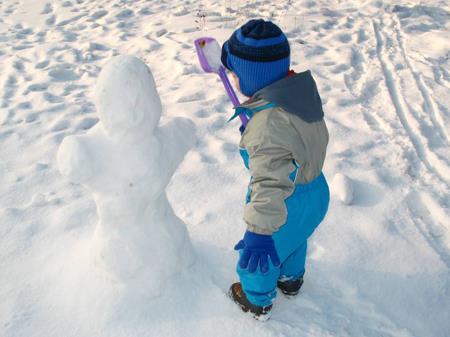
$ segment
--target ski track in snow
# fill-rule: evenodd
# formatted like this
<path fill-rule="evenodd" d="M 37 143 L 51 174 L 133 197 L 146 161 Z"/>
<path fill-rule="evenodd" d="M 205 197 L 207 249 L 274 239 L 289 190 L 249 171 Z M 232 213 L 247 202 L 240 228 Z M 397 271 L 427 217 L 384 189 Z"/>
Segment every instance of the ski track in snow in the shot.
<path fill-rule="evenodd" d="M 450 113 L 448 49 L 443 52 L 435 46 L 448 39 L 450 16 L 448 3 L 438 0 L 414 5 L 410 2 L 394 6 L 384 1 L 345 1 L 337 5 L 332 0 L 264 1 L 165 1 L 62 1 L 0 0 L 0 280 L 0 336 L 202 336 L 370 336 L 445 337 L 450 329 L 447 315 L 450 310 Z M 286 32 L 291 44 L 293 68 L 298 71 L 311 69 L 319 86 L 330 131 L 330 144 L 325 169 L 329 182 L 339 172 L 351 177 L 355 200 L 347 207 L 333 197 L 328 216 L 310 241 L 308 269 L 301 295 L 294 299 L 278 296 L 271 320 L 263 325 L 242 314 L 226 296 L 227 287 L 235 280 L 233 246 L 244 231 L 241 215 L 247 180 L 237 149 L 239 137 L 236 123 L 226 124 L 232 109 L 218 79 L 202 72 L 194 52 L 192 40 L 202 35 L 213 35 L 221 42 L 250 17 L 273 18 Z M 197 126 L 198 142 L 177 172 L 169 187 L 169 197 L 178 216 L 186 222 L 197 254 L 197 263 L 191 271 L 173 279 L 162 296 L 156 299 L 138 298 L 130 285 L 111 284 L 100 270 L 90 270 L 89 244 L 97 219 L 95 206 L 88 192 L 62 178 L 56 167 L 56 151 L 64 136 L 84 133 L 98 122 L 92 93 L 98 73 L 111 56 L 130 53 L 140 57 L 152 68 L 164 108 L 162 119 L 179 115 L 191 118 Z M 428 48 L 421 48 L 421 38 L 430 43 Z"/>
<path fill-rule="evenodd" d="M 409 106 L 405 97 L 401 94 L 399 81 L 394 70 L 394 66 L 389 61 L 384 52 L 386 45 L 384 41 L 388 36 L 382 33 L 381 23 L 374 22 L 373 24 L 377 42 L 377 52 L 384 75 L 385 81 L 393 104 L 397 113 L 398 117 L 415 148 L 418 157 L 430 172 L 438 177 L 442 183 L 449 185 L 450 169 L 447 163 L 447 158 L 440 158 L 432 149 L 429 145 L 425 135 L 421 134 L 420 130 L 422 127 L 422 120 Z M 408 64 L 407 60 L 403 59 L 406 64 Z M 437 128 L 438 132 L 441 129 Z"/>
<path fill-rule="evenodd" d="M 418 93 L 422 96 L 424 109 L 422 114 L 418 116 L 407 102 L 407 100 L 401 92 L 402 90 L 398 80 L 399 74 L 392 70 L 394 67 L 383 52 L 387 45 L 385 42 L 388 37 L 388 32 L 383 32 L 383 21 L 379 22 L 373 21 L 373 25 L 377 43 L 377 52 L 378 56 L 391 99 L 400 120 L 417 153 L 417 158 L 421 160 L 427 170 L 438 178 L 440 184 L 444 184 L 448 188 L 449 184 L 450 170 L 448 156 L 441 157 L 433 151 L 433 147 L 429 145 L 432 141 L 428 139 L 426 134 L 420 132 L 424 123 L 430 119 L 434 129 L 439 135 L 429 135 L 438 139 L 439 143 L 435 147 L 446 149 L 448 154 L 448 136 L 443 125 L 442 119 L 438 122 L 436 117 L 437 113 L 435 108 L 436 104 L 429 94 L 429 90 L 422 81 L 420 75 L 415 71 L 407 57 L 398 22 L 394 21 L 391 25 L 392 30 L 389 33 L 394 33 L 396 38 L 397 48 L 397 52 L 400 52 L 403 59 L 403 63 L 407 68 L 414 79 L 411 83 L 415 84 Z M 419 226 L 425 226 L 429 223 L 433 226 L 434 220 L 429 217 L 426 223 L 419 219 L 426 213 L 431 213 L 423 199 L 420 195 L 416 196 L 414 191 L 410 197 L 414 199 L 414 203 L 409 202 L 410 207 L 414 221 Z M 425 230 L 422 228 L 421 230 L 429 243 L 436 251 L 447 266 L 450 267 L 450 256 L 446 247 L 441 247 L 438 239 L 433 235 L 433 231 L 429 229 Z M 444 224 L 449 219 L 445 210 L 439 217 Z M 435 200 L 426 192 L 422 192 L 421 195 L 426 195 L 428 200 Z M 390 46 L 389 53 L 391 53 L 395 46 Z M 448 200 L 448 193 L 444 199 Z M 410 85 L 407 89 L 411 91 Z"/>

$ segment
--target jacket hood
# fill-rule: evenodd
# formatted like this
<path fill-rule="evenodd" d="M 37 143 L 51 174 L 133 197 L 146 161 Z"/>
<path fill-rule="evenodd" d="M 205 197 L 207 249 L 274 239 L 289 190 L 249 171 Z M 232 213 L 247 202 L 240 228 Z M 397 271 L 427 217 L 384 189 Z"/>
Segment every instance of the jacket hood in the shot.
<path fill-rule="evenodd" d="M 315 81 L 312 76 L 310 70 L 293 75 L 280 80 L 256 92 L 252 98 L 252 100 L 262 99 L 275 104 L 290 113 L 296 115 L 306 122 L 311 123 L 322 120 L 324 116 L 321 99 Z"/>

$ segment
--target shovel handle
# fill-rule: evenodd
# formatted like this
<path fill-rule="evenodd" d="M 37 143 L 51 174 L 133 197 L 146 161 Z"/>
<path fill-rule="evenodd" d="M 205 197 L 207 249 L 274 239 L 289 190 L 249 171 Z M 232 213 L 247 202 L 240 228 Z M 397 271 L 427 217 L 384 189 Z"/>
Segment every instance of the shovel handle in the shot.
<path fill-rule="evenodd" d="M 222 65 L 219 70 L 219 75 L 225 88 L 228 95 L 234 107 L 236 107 L 240 105 L 239 99 L 236 95 L 234 90 L 226 74 L 225 69 Z M 246 115 L 244 114 L 240 114 L 239 117 L 245 129 L 248 123 L 248 119 Z"/>
<path fill-rule="evenodd" d="M 239 100 L 227 76 L 225 69 L 221 64 L 218 71 L 211 68 L 205 55 L 203 49 L 207 43 L 210 43 L 216 39 L 209 37 L 203 37 L 194 41 L 195 45 L 200 64 L 203 70 L 208 73 L 217 73 L 219 76 L 233 105 L 235 107 L 239 106 L 240 104 Z M 247 126 L 248 120 L 247 116 L 244 114 L 240 114 L 239 116 L 244 128 Z"/>

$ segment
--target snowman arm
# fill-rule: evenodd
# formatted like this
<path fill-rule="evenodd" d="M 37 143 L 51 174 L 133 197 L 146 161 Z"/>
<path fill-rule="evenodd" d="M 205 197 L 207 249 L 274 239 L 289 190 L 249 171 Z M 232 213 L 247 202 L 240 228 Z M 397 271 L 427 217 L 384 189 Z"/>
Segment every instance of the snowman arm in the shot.
<path fill-rule="evenodd" d="M 164 158 L 168 171 L 169 176 L 171 176 L 179 165 L 188 151 L 194 146 L 196 139 L 194 123 L 189 119 L 177 117 L 158 128 L 155 133 L 161 144 L 162 158 Z"/>
<path fill-rule="evenodd" d="M 88 144 L 85 144 L 81 136 L 67 136 L 62 142 L 58 150 L 57 157 L 57 161 L 58 167 L 62 175 L 66 176 L 71 182 L 81 184 L 87 183 L 94 175 L 95 171 L 93 166 L 94 164 L 91 157 Z"/>

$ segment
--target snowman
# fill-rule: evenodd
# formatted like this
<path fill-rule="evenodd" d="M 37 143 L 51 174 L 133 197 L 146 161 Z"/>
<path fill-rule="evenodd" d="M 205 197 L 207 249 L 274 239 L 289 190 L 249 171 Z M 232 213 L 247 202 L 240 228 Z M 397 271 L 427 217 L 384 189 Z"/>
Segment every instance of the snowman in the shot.
<path fill-rule="evenodd" d="M 162 108 L 160 98 L 150 69 L 138 58 L 131 56 L 116 56 L 101 70 L 96 87 L 96 106 L 101 121 L 83 135 L 65 137 L 59 148 L 57 158 L 59 169 L 71 182 L 84 185 L 93 195 L 99 218 L 92 243 L 95 264 L 115 280 L 122 283 L 132 283 L 150 295 L 158 295 L 167 279 L 193 263 L 193 253 L 190 240 L 184 224 L 175 214 L 167 198 L 165 190 L 172 176 L 188 151 L 193 147 L 195 140 L 195 127 L 191 120 L 178 117 L 163 125 L 158 125 Z"/>

